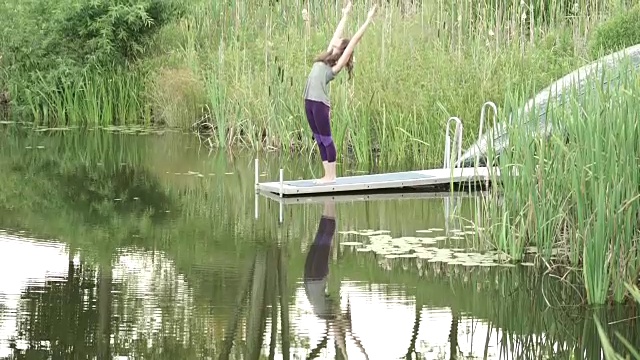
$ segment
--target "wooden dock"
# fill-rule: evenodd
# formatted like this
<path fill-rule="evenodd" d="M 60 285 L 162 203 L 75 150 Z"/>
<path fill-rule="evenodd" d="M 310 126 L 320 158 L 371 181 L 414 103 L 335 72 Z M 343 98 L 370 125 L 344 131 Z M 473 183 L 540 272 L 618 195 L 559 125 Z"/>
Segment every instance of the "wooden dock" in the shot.
<path fill-rule="evenodd" d="M 259 183 L 258 159 L 255 160 L 255 187 L 257 192 L 276 194 L 279 198 L 327 195 L 345 195 L 349 193 L 360 192 L 379 193 L 384 192 L 416 189 L 436 191 L 461 185 L 489 185 L 494 180 L 500 180 L 500 173 L 497 168 L 477 167 L 458 167 L 454 165 L 462 156 L 462 139 L 463 127 L 462 122 L 458 117 L 452 116 L 446 122 L 444 152 L 443 167 L 435 169 L 340 177 L 334 183 L 317 184 L 312 180 L 301 180 L 285 181 L 282 168 L 280 171 L 280 177 L 279 181 Z M 494 128 L 497 117 L 497 107 L 493 102 L 488 101 L 482 105 L 481 111 L 478 138 L 483 134 L 486 109 L 493 110 Z M 452 134 L 450 127 L 453 123 L 455 127 Z"/>
<path fill-rule="evenodd" d="M 276 194 L 280 197 L 296 197 L 314 195 L 322 195 L 342 193 L 387 191 L 392 190 L 407 190 L 414 189 L 427 190 L 440 187 L 449 187 L 453 185 L 484 183 L 491 183 L 490 169 L 484 167 L 476 168 L 447 168 L 390 173 L 339 177 L 334 183 L 326 184 L 315 184 L 313 180 L 304 180 L 284 181 L 282 171 L 280 175 L 281 181 L 260 183 L 256 181 L 256 191 Z M 498 178 L 497 169 L 494 170 Z"/>

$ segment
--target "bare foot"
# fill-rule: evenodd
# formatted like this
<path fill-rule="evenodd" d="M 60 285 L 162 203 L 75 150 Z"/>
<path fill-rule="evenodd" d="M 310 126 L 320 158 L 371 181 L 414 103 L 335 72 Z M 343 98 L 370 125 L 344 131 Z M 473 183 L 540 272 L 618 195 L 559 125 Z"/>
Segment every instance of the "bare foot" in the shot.
<path fill-rule="evenodd" d="M 335 182 L 335 178 L 331 178 L 323 177 L 323 178 L 315 180 L 315 184 L 324 184 L 333 183 Z"/>

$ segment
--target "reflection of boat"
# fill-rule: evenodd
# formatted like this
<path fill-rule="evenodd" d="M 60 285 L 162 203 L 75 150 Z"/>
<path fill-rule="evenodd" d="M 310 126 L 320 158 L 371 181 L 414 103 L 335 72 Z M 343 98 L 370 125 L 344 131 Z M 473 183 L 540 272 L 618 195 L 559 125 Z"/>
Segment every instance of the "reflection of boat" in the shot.
<path fill-rule="evenodd" d="M 640 69 L 640 44 L 638 44 L 605 56 L 566 75 L 544 89 L 526 103 L 518 112 L 525 116 L 532 111 L 537 114 L 538 122 L 537 132 L 548 136 L 551 130 L 551 125 L 546 123 L 546 113 L 549 100 L 553 100 L 559 105 L 563 103 L 563 97 L 577 89 L 579 103 L 582 103 L 587 86 L 586 82 L 602 75 L 604 68 L 615 69 L 624 66 L 624 59 L 630 60 L 631 66 L 628 71 Z M 478 158 L 478 166 L 486 166 L 486 160 L 487 140 L 492 139 L 493 152 L 497 157 L 508 145 L 508 133 L 504 123 L 500 123 L 482 135 L 457 161 L 456 166 L 471 167 L 475 165 L 476 157 Z M 603 81 L 603 85 L 617 87 L 619 77 L 612 76 L 610 82 Z M 509 117 L 509 122 L 513 121 L 513 113 Z M 527 123 L 533 127 L 536 123 Z"/>

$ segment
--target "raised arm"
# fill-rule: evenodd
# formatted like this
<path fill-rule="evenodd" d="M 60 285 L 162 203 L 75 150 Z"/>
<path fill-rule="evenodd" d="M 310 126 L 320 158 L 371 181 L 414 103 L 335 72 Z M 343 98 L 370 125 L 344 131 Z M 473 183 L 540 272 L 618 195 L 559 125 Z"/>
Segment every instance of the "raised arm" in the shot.
<path fill-rule="evenodd" d="M 333 46 L 337 46 L 342 36 L 343 31 L 349 14 L 351 10 L 352 4 L 350 0 L 342 11 L 342 18 L 338 24 L 333 36 L 328 46 L 327 51 L 330 51 Z"/>
<path fill-rule="evenodd" d="M 364 23 L 354 35 L 345 49 L 343 53 L 336 63 L 332 68 L 333 73 L 338 74 L 347 63 L 352 54 L 355 47 L 358 43 L 362 37 L 365 31 L 371 22 L 376 10 L 377 6 L 375 4 L 369 12 L 368 16 Z"/>

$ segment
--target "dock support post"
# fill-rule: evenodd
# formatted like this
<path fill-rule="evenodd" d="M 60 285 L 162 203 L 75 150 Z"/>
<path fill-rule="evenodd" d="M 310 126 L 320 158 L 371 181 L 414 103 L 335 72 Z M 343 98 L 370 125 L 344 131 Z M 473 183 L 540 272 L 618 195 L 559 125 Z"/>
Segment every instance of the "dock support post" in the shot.
<path fill-rule="evenodd" d="M 279 196 L 282 200 L 283 196 L 284 188 L 284 172 L 282 168 L 280 169 L 279 178 L 280 182 L 279 191 Z M 279 223 L 283 223 L 283 200 L 279 201 Z"/>
<path fill-rule="evenodd" d="M 259 161 L 257 157 L 254 162 L 254 169 L 255 173 L 254 184 L 254 196 L 255 200 L 254 205 L 254 211 L 255 219 L 258 219 L 259 215 L 259 202 L 258 198 L 259 180 Z"/>
<path fill-rule="evenodd" d="M 450 220 L 450 199 L 452 195 L 450 192 L 449 195 L 444 197 L 443 199 L 444 205 L 445 233 L 448 236 L 450 232 L 449 226 Z"/>
<path fill-rule="evenodd" d="M 284 185 L 284 176 L 283 169 L 280 169 L 279 176 L 279 197 L 281 198 L 283 197 Z"/>
<path fill-rule="evenodd" d="M 255 192 L 254 197 L 255 197 L 254 208 L 254 215 L 256 220 L 258 219 L 259 215 L 259 203 L 258 194 L 259 193 Z"/>
<path fill-rule="evenodd" d="M 256 158 L 254 164 L 254 172 L 255 170 L 254 179 L 255 179 L 254 181 L 255 189 L 258 190 L 259 180 L 259 162 L 258 158 Z"/>

